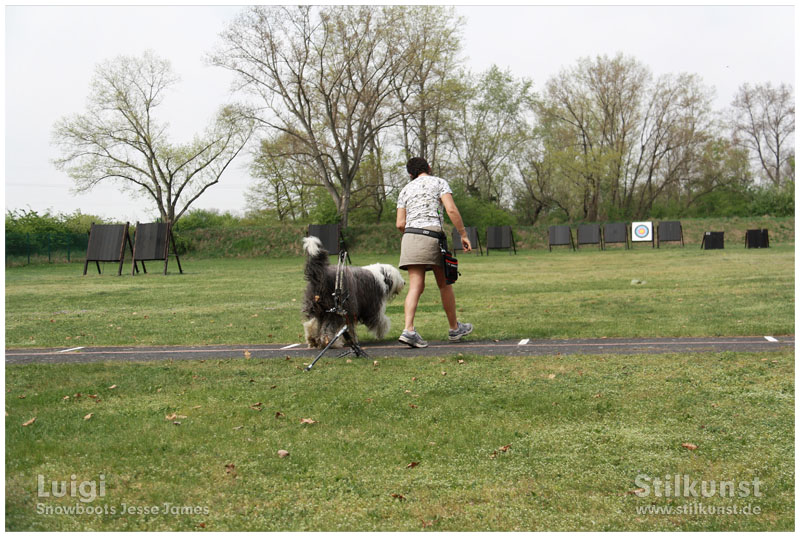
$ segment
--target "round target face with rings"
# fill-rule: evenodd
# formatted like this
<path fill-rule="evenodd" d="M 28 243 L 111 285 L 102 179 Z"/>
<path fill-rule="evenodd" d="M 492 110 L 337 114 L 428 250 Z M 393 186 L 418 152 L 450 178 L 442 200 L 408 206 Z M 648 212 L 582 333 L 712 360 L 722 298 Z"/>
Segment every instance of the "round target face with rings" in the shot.
<path fill-rule="evenodd" d="M 631 224 L 632 232 L 632 241 L 653 241 L 653 233 L 652 222 L 634 222 Z"/>

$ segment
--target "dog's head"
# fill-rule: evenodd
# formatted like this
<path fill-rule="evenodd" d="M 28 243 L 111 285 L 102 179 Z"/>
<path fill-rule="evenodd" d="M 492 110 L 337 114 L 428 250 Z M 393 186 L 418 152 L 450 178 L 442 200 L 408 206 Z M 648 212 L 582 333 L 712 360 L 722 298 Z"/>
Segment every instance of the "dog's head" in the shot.
<path fill-rule="evenodd" d="M 375 264 L 363 268 L 369 270 L 374 274 L 377 280 L 381 281 L 383 285 L 384 293 L 388 301 L 395 297 L 405 287 L 405 282 L 399 270 L 392 265 L 384 264 Z"/>

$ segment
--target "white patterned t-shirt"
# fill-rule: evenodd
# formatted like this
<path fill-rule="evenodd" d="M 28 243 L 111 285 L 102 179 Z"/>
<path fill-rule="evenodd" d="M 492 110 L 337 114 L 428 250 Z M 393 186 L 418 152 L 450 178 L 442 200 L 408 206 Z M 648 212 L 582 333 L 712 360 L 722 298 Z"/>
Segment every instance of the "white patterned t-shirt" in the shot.
<path fill-rule="evenodd" d="M 441 201 L 441 196 L 453 193 L 445 179 L 430 175 L 422 175 L 408 183 L 402 190 L 398 198 L 397 208 L 406 208 L 406 227 L 415 228 L 441 227 L 443 208 Z"/>

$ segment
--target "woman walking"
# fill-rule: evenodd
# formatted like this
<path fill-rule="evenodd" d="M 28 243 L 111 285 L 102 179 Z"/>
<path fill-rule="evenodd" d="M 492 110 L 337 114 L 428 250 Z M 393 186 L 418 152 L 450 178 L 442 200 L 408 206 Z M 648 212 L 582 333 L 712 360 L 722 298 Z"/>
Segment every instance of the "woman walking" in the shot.
<path fill-rule="evenodd" d="M 450 328 L 448 336 L 449 341 L 457 341 L 474 330 L 471 324 L 458 322 L 455 297 L 452 285 L 448 285 L 444 275 L 443 261 L 439 244 L 439 237 L 444 237 L 442 209 L 446 212 L 460 234 L 462 246 L 467 253 L 472 249 L 462 219 L 453 199 L 450 187 L 444 179 L 431 175 L 431 168 L 425 159 L 416 157 L 409 160 L 406 167 L 412 180 L 404 187 L 399 196 L 397 206 L 397 227 L 403 234 L 399 268 L 408 271 L 409 287 L 404 306 L 405 326 L 399 341 L 413 347 L 423 348 L 429 346 L 415 329 L 414 320 L 420 297 L 424 290 L 426 271 L 433 271 Z"/>

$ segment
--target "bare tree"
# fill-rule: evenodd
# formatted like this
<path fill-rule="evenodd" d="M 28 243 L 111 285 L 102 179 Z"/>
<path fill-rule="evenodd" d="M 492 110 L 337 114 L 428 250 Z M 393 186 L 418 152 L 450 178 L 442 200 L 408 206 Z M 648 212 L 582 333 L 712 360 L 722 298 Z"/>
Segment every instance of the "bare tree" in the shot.
<path fill-rule="evenodd" d="M 544 98 L 539 105 L 540 120 L 546 127 L 551 158 L 557 159 L 560 175 L 580 192 L 582 217 L 592 222 L 602 215 L 602 206 L 615 203 L 619 198 L 620 179 L 625 167 L 624 157 L 633 138 L 638 123 L 643 90 L 650 77 L 649 71 L 636 60 L 619 55 L 614 58 L 603 56 L 592 60 L 587 58 L 581 59 L 576 67 L 563 71 L 548 81 Z"/>
<path fill-rule="evenodd" d="M 429 160 L 436 169 L 438 162 L 438 149 L 443 142 L 445 118 L 447 111 L 456 109 L 463 88 L 458 67 L 463 18 L 456 16 L 453 7 L 433 6 L 409 6 L 403 9 L 403 15 L 399 20 L 401 27 L 398 35 L 408 53 L 408 64 L 404 77 L 397 79 L 395 88 L 397 101 L 400 107 L 400 136 L 405 159 L 415 156 L 419 156 Z"/>
<path fill-rule="evenodd" d="M 301 219 L 308 216 L 312 195 L 312 190 L 318 186 L 314 178 L 313 162 L 303 155 L 302 149 L 297 147 L 296 139 L 285 134 L 281 134 L 274 138 L 264 138 L 254 155 L 251 167 L 251 174 L 254 180 L 246 191 L 245 198 L 250 208 L 255 211 L 273 211 L 280 221 Z"/>
<path fill-rule="evenodd" d="M 469 193 L 482 199 L 498 203 L 507 202 L 510 191 L 508 178 L 513 171 L 512 156 L 524 146 L 529 127 L 526 123 L 532 106 L 532 83 L 525 79 L 516 80 L 509 71 L 502 71 L 497 66 L 493 66 L 470 82 L 470 91 L 459 105 L 457 112 L 453 114 L 448 125 L 448 144 L 453 154 L 452 171 L 464 185 Z"/>
<path fill-rule="evenodd" d="M 711 90 L 702 85 L 701 80 L 696 75 L 682 74 L 678 75 L 662 75 L 643 95 L 644 105 L 636 131 L 638 136 L 628 149 L 620 204 L 626 213 L 638 217 L 645 217 L 659 196 L 665 191 L 682 189 L 691 196 L 696 185 L 703 184 L 703 189 L 715 188 L 723 184 L 718 182 L 706 182 L 700 166 L 707 144 L 712 139 Z"/>
<path fill-rule="evenodd" d="M 732 104 L 733 115 L 731 123 L 735 143 L 745 147 L 757 160 L 767 180 L 777 187 L 782 186 L 787 180 L 794 181 L 794 137 L 795 119 L 794 92 L 792 87 L 785 84 L 774 87 L 769 83 L 753 86 L 746 84 L 741 86 Z"/>
<path fill-rule="evenodd" d="M 223 173 L 247 142 L 253 130 L 253 124 L 240 108 L 232 106 L 222 108 L 205 134 L 186 144 L 174 144 L 169 141 L 166 126 L 156 121 L 156 113 L 167 92 L 178 81 L 169 63 L 147 51 L 142 57 L 121 56 L 98 66 L 94 76 L 87 112 L 60 119 L 54 127 L 54 139 L 64 155 L 54 162 L 57 168 L 66 171 L 74 180 L 78 191 L 86 191 L 101 183 L 116 181 L 123 189 L 151 198 L 156 204 L 163 221 L 175 223 L 193 202 L 219 181 Z"/>
<path fill-rule="evenodd" d="M 398 77 L 406 75 L 407 57 L 398 32 L 402 9 L 389 7 L 377 8 L 364 6 L 288 7 L 254 6 L 246 9 L 222 35 L 222 45 L 209 57 L 212 63 L 230 70 L 237 75 L 241 88 L 257 96 L 263 106 L 258 118 L 264 127 L 295 137 L 303 152 L 314 164 L 319 185 L 326 189 L 336 204 L 343 226 L 347 225 L 353 186 L 362 159 L 378 133 L 395 122 L 399 115 L 397 107 L 389 105 L 396 91 Z"/>

